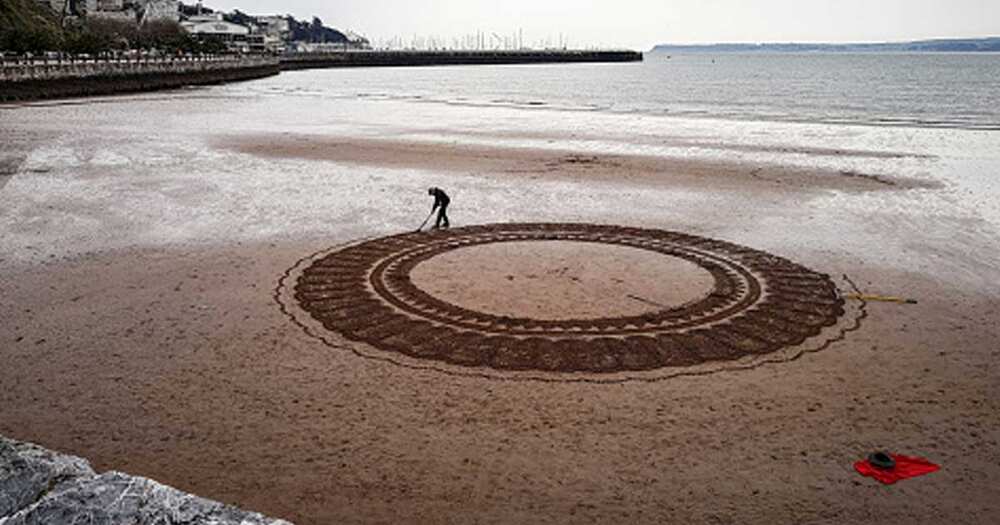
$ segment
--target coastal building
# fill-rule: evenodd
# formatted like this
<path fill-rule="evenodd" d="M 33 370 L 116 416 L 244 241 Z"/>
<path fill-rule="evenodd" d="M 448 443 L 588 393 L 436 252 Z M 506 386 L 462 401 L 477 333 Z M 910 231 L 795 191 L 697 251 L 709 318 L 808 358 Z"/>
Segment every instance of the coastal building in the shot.
<path fill-rule="evenodd" d="M 251 28 L 246 26 L 225 21 L 221 13 L 208 14 L 191 16 L 181 22 L 181 26 L 190 34 L 203 38 L 217 39 L 225 43 L 228 49 L 235 52 L 251 52 L 250 43 Z"/>
<path fill-rule="evenodd" d="M 290 33 L 290 23 L 286 16 L 271 15 L 255 16 L 258 29 L 261 33 L 276 37 L 283 39 L 287 39 Z"/>
<path fill-rule="evenodd" d="M 249 39 L 251 51 L 261 53 L 268 53 L 277 54 L 285 51 L 291 34 L 290 22 L 286 16 L 266 15 L 253 17 L 256 23 L 252 28 Z"/>
<path fill-rule="evenodd" d="M 368 39 L 352 31 L 341 32 L 322 25 L 316 18 L 312 22 L 298 21 L 288 15 L 268 15 L 250 16 L 236 11 L 228 15 L 217 12 L 206 13 L 200 2 L 192 6 L 184 6 L 179 0 L 36 0 L 64 17 L 91 18 L 120 21 L 124 23 L 141 24 L 157 21 L 178 21 L 187 32 L 200 38 L 222 41 L 230 51 L 247 53 L 278 54 L 289 52 L 340 52 L 350 50 L 371 50 L 371 45 Z"/>
<path fill-rule="evenodd" d="M 247 40 L 250 51 L 254 53 L 279 54 L 287 50 L 288 45 L 284 39 L 263 33 L 256 32 L 252 32 L 247 38 Z"/>

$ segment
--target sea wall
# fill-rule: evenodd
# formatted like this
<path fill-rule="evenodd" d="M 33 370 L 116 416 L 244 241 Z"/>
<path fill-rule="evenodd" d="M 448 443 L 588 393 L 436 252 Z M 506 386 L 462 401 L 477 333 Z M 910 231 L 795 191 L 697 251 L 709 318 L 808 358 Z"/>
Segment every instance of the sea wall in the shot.
<path fill-rule="evenodd" d="M 273 57 L 249 57 L 221 56 L 216 57 L 104 60 L 62 60 L 5 62 L 0 65 L 0 101 L 20 101 L 40 99 L 114 94 L 176 88 L 181 86 L 212 84 L 265 77 L 280 73 L 280 61 Z"/>
<path fill-rule="evenodd" d="M 9 440 L 0 435 L 0 525 L 95 523 L 209 523 L 219 525 L 292 525 L 285 521 L 273 519 L 185 493 L 148 479 L 115 472 L 97 474 L 86 460 L 50 451 L 35 445 Z"/>
<path fill-rule="evenodd" d="M 389 67 L 412 66 L 458 65 L 516 64 L 603 62 L 634 62 L 643 60 L 643 54 L 635 51 L 461 51 L 361 51 L 350 51 L 323 53 L 298 53 L 284 55 L 281 60 L 283 70 L 347 67 Z"/>

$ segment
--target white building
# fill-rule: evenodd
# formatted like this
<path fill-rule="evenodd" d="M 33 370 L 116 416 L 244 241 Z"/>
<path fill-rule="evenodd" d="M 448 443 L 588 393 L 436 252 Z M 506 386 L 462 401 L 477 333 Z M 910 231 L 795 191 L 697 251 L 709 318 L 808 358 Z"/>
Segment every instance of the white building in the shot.
<path fill-rule="evenodd" d="M 245 26 L 225 21 L 221 13 L 213 13 L 213 14 L 193 16 L 181 22 L 181 26 L 190 34 L 204 38 L 215 38 L 225 43 L 231 51 L 250 52 L 250 47 L 248 42 L 251 29 Z"/>
<path fill-rule="evenodd" d="M 286 16 L 266 15 L 264 16 L 255 16 L 256 22 L 260 32 L 267 35 L 285 39 L 290 34 L 290 25 Z"/>
<path fill-rule="evenodd" d="M 251 50 L 260 53 L 280 53 L 286 50 L 287 46 L 287 41 L 291 31 L 290 24 L 287 17 L 274 15 L 266 15 L 262 16 L 253 16 L 257 23 L 252 29 L 251 34 L 249 38 Z"/>

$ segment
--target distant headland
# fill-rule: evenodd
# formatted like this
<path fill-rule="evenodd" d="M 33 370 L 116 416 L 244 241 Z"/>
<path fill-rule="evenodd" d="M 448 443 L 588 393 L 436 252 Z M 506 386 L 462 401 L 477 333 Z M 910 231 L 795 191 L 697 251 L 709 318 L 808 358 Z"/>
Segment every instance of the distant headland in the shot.
<path fill-rule="evenodd" d="M 1000 37 L 971 39 L 939 39 L 902 42 L 832 44 L 828 43 L 763 43 L 757 44 L 735 43 L 700 44 L 688 45 L 660 44 L 654 47 L 652 52 L 693 53 L 908 53 L 931 52 L 1000 52 Z"/>

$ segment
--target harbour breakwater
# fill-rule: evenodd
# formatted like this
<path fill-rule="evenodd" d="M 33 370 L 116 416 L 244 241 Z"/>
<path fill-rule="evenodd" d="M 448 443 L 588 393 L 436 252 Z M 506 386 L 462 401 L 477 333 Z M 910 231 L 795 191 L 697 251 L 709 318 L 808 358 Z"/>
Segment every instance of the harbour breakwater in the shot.
<path fill-rule="evenodd" d="M 42 99 L 77 97 L 149 91 L 254 79 L 278 74 L 283 70 L 355 67 L 392 67 L 415 66 L 634 62 L 643 60 L 643 54 L 635 51 L 583 51 L 561 50 L 539 51 L 387 51 L 348 50 L 337 52 L 288 54 L 280 57 L 268 56 L 227 56 L 121 59 L 53 60 L 20 60 L 0 62 L 0 102 L 28 101 Z"/>
<path fill-rule="evenodd" d="M 340 52 L 320 53 L 301 53 L 284 55 L 281 60 L 283 70 L 349 67 L 394 67 L 417 66 L 517 64 L 622 62 L 635 62 L 643 60 L 643 53 L 633 51 L 608 51 L 556 50 L 536 51 L 530 50 L 508 51 L 384 51 L 353 50 Z"/>
<path fill-rule="evenodd" d="M 279 58 L 259 56 L 212 56 L 145 59 L 37 60 L 7 61 L 0 64 L 0 102 L 23 101 L 42 99 L 106 95 L 176 88 L 191 85 L 203 85 L 254 79 L 280 74 L 281 66 Z"/>

